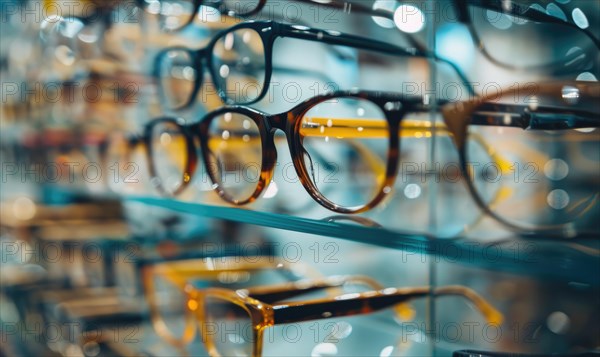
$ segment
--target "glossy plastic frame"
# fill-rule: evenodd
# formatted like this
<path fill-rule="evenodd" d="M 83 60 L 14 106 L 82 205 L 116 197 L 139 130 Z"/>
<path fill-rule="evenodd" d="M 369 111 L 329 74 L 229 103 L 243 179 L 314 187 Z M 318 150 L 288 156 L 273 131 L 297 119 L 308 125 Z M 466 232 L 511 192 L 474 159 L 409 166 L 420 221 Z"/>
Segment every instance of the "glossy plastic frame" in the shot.
<path fill-rule="evenodd" d="M 156 178 L 156 171 L 152 157 L 151 132 L 155 123 L 168 122 L 178 125 L 185 136 L 187 151 L 187 163 L 182 183 L 174 194 L 178 193 L 185 188 L 196 170 L 197 161 L 195 139 L 200 142 L 203 161 L 217 193 L 226 201 L 236 205 L 242 205 L 256 200 L 271 181 L 277 157 L 274 141 L 274 134 L 277 129 L 282 130 L 286 135 L 293 163 L 302 184 L 312 198 L 327 209 L 340 213 L 359 213 L 369 210 L 385 199 L 391 191 L 384 188 L 394 186 L 399 163 L 400 136 L 403 130 L 401 126 L 407 113 L 428 112 L 430 107 L 423 104 L 422 98 L 410 97 L 401 94 L 363 91 L 333 93 L 314 97 L 283 113 L 271 115 L 243 106 L 224 107 L 208 114 L 199 122 L 186 125 L 179 119 L 163 118 L 150 122 L 146 127 L 145 137 L 147 143 L 151 175 Z M 351 98 L 368 100 L 377 105 L 386 116 L 388 123 L 389 146 L 385 171 L 385 179 L 376 196 L 366 205 L 354 207 L 341 207 L 323 197 L 310 179 L 302 157 L 304 150 L 300 133 L 302 118 L 315 105 L 332 99 Z M 555 130 L 600 127 L 598 113 L 568 108 L 537 107 L 534 111 L 523 105 L 495 104 L 501 94 L 494 93 L 484 97 L 480 97 L 464 102 L 440 104 L 445 126 L 459 153 L 461 171 L 472 196 L 482 211 L 509 228 L 526 233 L 540 233 L 565 236 L 573 233 L 570 224 L 550 226 L 526 226 L 513 223 L 496 214 L 477 192 L 469 169 L 466 146 L 469 125 L 519 127 L 525 130 Z M 252 119 L 259 129 L 263 155 L 259 180 L 252 195 L 244 200 L 236 200 L 229 196 L 210 169 L 209 128 L 212 120 L 226 113 L 237 113 Z M 581 100 L 600 101 L 600 85 L 596 82 L 557 82 L 541 84 L 535 88 L 536 95 L 547 95 L 561 98 L 563 87 L 576 88 Z M 504 165 L 502 158 L 495 154 L 493 148 L 485 148 L 502 169 Z M 523 87 L 500 91 L 503 96 L 518 95 Z M 505 120 L 507 112 L 513 114 L 510 121 Z M 368 120 L 364 126 L 368 132 Z"/>
<path fill-rule="evenodd" d="M 305 293 L 361 282 L 362 277 L 344 276 L 338 276 L 319 280 L 301 282 L 281 285 L 260 287 L 238 290 L 237 291 L 218 288 L 211 288 L 197 291 L 190 286 L 185 286 L 190 300 L 195 302 L 189 306 L 197 306 L 196 315 L 198 319 L 203 340 L 210 356 L 220 356 L 212 340 L 206 336 L 204 329 L 207 322 L 204 310 L 206 298 L 220 300 L 224 303 L 236 305 L 248 313 L 252 324 L 253 357 L 262 356 L 264 330 L 275 325 L 373 313 L 388 308 L 392 308 L 400 304 L 405 304 L 412 300 L 431 296 L 435 297 L 452 295 L 464 297 L 473 303 L 490 325 L 501 325 L 504 316 L 476 292 L 464 286 L 446 286 L 433 289 L 429 287 L 389 288 L 372 291 L 337 296 L 329 298 L 287 302 L 283 300 L 299 296 Z"/>
<path fill-rule="evenodd" d="M 374 51 L 385 54 L 403 57 L 415 57 L 434 58 L 433 54 L 417 50 L 404 48 L 368 38 L 327 30 L 311 28 L 306 26 L 292 25 L 271 21 L 250 21 L 233 26 L 216 34 L 206 47 L 198 50 L 192 50 L 185 47 L 174 47 L 165 49 L 156 56 L 154 64 L 154 75 L 160 83 L 160 63 L 169 51 L 177 50 L 187 52 L 192 60 L 196 68 L 201 69 L 195 81 L 191 95 L 182 106 L 170 108 L 175 110 L 187 108 L 193 103 L 199 92 L 202 82 L 202 69 L 206 68 L 212 78 L 219 78 L 214 70 L 211 55 L 217 42 L 229 33 L 242 29 L 252 29 L 260 36 L 263 43 L 265 58 L 265 76 L 264 83 L 261 93 L 254 100 L 243 103 L 237 103 L 227 96 L 225 88 L 220 88 L 218 81 L 213 81 L 219 96 L 224 103 L 246 105 L 258 102 L 267 94 L 273 70 L 272 60 L 274 41 L 280 37 L 286 37 L 318 42 L 331 45 L 344 46 L 360 49 Z M 450 62 L 442 59 L 435 59 L 447 64 L 453 68 L 470 94 L 474 94 L 474 89 L 464 74 L 457 66 Z M 161 98 L 166 98 L 165 89 L 159 83 L 158 87 Z"/>
<path fill-rule="evenodd" d="M 453 0 L 453 4 L 457 13 L 458 20 L 466 25 L 469 29 L 475 44 L 479 51 L 493 63 L 502 67 L 515 70 L 535 68 L 549 70 L 557 69 L 574 58 L 567 57 L 563 60 L 540 66 L 517 67 L 497 60 L 487 51 L 486 46 L 473 26 L 469 12 L 469 7 L 474 6 L 499 12 L 537 22 L 569 26 L 580 31 L 593 41 L 596 47 L 600 49 L 600 40 L 592 33 L 591 28 L 581 29 L 572 20 L 567 21 L 547 14 L 513 0 L 509 1 L 511 7 L 506 7 L 506 2 L 502 0 Z M 348 3 L 344 1 L 332 0 L 325 2 L 313 0 L 292 0 L 296 2 L 330 8 L 385 18 L 390 20 L 394 20 L 394 12 L 386 9 L 374 9 L 359 2 Z M 221 12 L 230 16 L 242 17 L 251 17 L 261 12 L 269 0 L 258 0 L 255 8 L 249 7 L 246 12 L 241 13 L 227 7 L 222 0 L 213 1 L 199 0 L 194 0 L 195 11 L 185 24 L 176 30 L 180 30 L 192 23 L 199 10 L 200 5 L 209 6 L 217 9 Z M 421 52 L 427 52 L 426 46 L 420 42 L 413 36 L 409 34 L 405 34 L 411 45 Z M 136 0 L 139 5 L 144 4 L 145 0 Z M 578 55 L 574 52 L 573 56 Z"/>

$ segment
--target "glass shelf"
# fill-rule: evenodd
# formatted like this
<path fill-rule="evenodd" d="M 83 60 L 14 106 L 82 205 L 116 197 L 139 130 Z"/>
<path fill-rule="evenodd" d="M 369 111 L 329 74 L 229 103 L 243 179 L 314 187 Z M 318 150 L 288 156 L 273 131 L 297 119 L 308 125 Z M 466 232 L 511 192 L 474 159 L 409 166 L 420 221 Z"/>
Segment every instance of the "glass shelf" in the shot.
<path fill-rule="evenodd" d="M 571 239 L 567 241 L 531 240 L 506 232 L 504 236 L 490 240 L 489 235 L 472 232 L 466 235 L 450 238 L 441 238 L 426 234 L 393 228 L 378 226 L 367 218 L 360 216 L 329 216 L 325 218 L 301 217 L 269 212 L 263 212 L 219 205 L 192 203 L 183 201 L 156 197 L 136 196 L 129 196 L 124 201 L 159 207 L 200 217 L 222 219 L 259 226 L 342 239 L 359 243 L 401 250 L 416 254 L 422 254 L 442 261 L 459 263 L 484 269 L 549 279 L 560 279 L 576 283 L 596 286 L 600 285 L 600 278 L 595 274 L 600 264 L 600 245 L 598 240 Z"/>

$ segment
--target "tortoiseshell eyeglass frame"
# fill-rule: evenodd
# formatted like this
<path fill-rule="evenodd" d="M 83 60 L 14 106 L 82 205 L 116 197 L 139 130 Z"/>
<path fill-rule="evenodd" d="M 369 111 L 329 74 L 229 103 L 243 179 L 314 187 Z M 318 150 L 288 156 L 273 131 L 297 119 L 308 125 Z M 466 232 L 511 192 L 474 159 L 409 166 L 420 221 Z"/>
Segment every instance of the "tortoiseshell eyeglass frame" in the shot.
<path fill-rule="evenodd" d="M 199 142 L 204 165 L 216 192 L 226 201 L 235 205 L 242 205 L 255 201 L 271 181 L 277 157 L 274 141 L 275 132 L 280 129 L 285 133 L 295 169 L 302 184 L 312 198 L 324 207 L 337 213 L 352 214 L 368 211 L 384 200 L 392 191 L 398 171 L 401 126 L 406 114 L 430 111 L 430 107 L 424 104 L 422 97 L 412 97 L 396 93 L 361 91 L 343 91 L 314 97 L 283 113 L 272 115 L 244 106 L 223 107 L 208 114 L 198 122 L 186 125 L 182 120 L 173 118 L 162 118 L 151 121 L 145 128 L 145 137 L 151 176 L 157 178 L 156 168 L 152 159 L 153 151 L 151 136 L 154 125 L 167 122 L 178 126 L 184 135 L 187 149 L 182 155 L 186 164 L 181 185 L 172 194 L 176 195 L 188 185 L 197 167 L 196 142 Z M 300 132 L 303 117 L 314 105 L 341 98 L 350 98 L 366 100 L 376 105 L 385 114 L 388 130 L 388 143 L 385 178 L 373 199 L 366 204 L 354 207 L 342 207 L 324 197 L 311 180 L 302 155 L 305 151 Z M 439 102 L 445 126 L 458 150 L 461 170 L 469 191 L 477 204 L 484 212 L 507 227 L 524 233 L 562 235 L 571 229 L 569 224 L 546 226 L 525 226 L 508 221 L 494 212 L 480 195 L 474 185 L 474 173 L 469 169 L 466 145 L 469 126 L 519 127 L 525 130 L 557 130 L 599 127 L 598 111 L 591 112 L 571 107 L 560 108 L 539 106 L 532 110 L 526 105 L 496 103 L 498 98 L 522 94 L 523 89 L 517 87 L 462 102 L 450 103 Z M 209 129 L 212 121 L 227 113 L 237 113 L 253 120 L 259 129 L 262 152 L 261 172 L 255 190 L 248 198 L 241 200 L 233 199 L 220 184 L 215 172 L 210 168 L 211 157 Z M 562 90 L 566 87 L 577 89 L 580 102 L 600 101 L 600 85 L 596 82 L 578 82 L 566 81 L 539 84 L 535 86 L 536 95 L 551 96 L 562 100 Z M 511 121 L 505 121 L 506 113 L 511 114 Z M 493 147 L 487 152 L 493 157 Z M 159 184 L 158 189 L 168 194 Z"/>
<path fill-rule="evenodd" d="M 263 333 L 267 328 L 282 324 L 366 314 L 372 313 L 404 304 L 412 300 L 432 296 L 436 297 L 453 295 L 463 297 L 470 301 L 483 316 L 487 323 L 498 326 L 502 324 L 504 317 L 488 301 L 471 289 L 463 286 L 445 286 L 433 289 L 429 287 L 390 288 L 319 299 L 296 301 L 285 301 L 281 299 L 290 299 L 307 293 L 355 282 L 353 276 L 337 276 L 320 280 L 237 290 L 214 288 L 195 290 L 190 287 L 186 287 L 190 301 L 195 301 L 191 305 L 196 307 L 196 316 L 198 320 L 203 341 L 210 356 L 221 356 L 214 342 L 205 329 L 207 325 L 206 300 L 209 299 L 235 305 L 245 311 L 252 325 L 252 357 L 262 357 L 263 343 Z M 232 309 L 231 314 L 237 313 Z"/>

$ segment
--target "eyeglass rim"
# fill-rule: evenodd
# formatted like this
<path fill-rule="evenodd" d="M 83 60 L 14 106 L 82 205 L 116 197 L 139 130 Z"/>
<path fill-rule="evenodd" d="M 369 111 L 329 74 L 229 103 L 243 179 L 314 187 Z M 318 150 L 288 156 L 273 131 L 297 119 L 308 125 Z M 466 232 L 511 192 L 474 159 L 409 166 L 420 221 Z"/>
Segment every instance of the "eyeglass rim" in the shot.
<path fill-rule="evenodd" d="M 566 62 L 571 59 L 558 60 L 544 64 L 520 66 L 516 66 L 497 59 L 489 52 L 485 42 L 482 39 L 472 20 L 468 7 L 473 6 L 489 10 L 498 11 L 505 14 L 526 19 L 532 21 L 567 26 L 585 35 L 595 46 L 596 50 L 600 50 L 600 39 L 595 36 L 588 28 L 584 29 L 579 27 L 573 22 L 549 15 L 536 10 L 530 13 L 531 8 L 527 6 L 512 1 L 509 9 L 505 8 L 503 0 L 454 0 L 453 4 L 457 10 L 459 21 L 466 24 L 472 37 L 473 41 L 478 49 L 486 58 L 497 66 L 511 70 L 523 71 L 524 70 L 534 70 L 550 71 L 562 68 Z M 581 69 L 574 69 L 566 72 L 581 72 Z"/>

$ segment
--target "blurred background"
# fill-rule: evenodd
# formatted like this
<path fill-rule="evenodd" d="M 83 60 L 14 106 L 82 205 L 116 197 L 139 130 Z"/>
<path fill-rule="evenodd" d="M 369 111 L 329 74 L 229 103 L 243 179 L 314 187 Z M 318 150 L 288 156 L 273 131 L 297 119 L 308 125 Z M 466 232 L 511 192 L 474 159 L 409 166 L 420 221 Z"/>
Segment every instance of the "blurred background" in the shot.
<path fill-rule="evenodd" d="M 263 355 L 281 356 L 446 356 L 460 350 L 469 350 L 541 354 L 599 351 L 599 211 L 600 135 L 595 126 L 561 130 L 526 130 L 511 123 L 510 111 L 488 115 L 507 125 L 478 125 L 468 118 L 464 152 L 473 177 L 465 177 L 455 135 L 448 130 L 444 107 L 481 97 L 523 108 L 559 108 L 568 122 L 572 113 L 586 112 L 592 122 L 599 117 L 598 86 L 600 2 L 592 0 L 521 1 L 385 0 L 255 0 L 9 1 L 0 1 L 0 53 L 1 87 L 0 156 L 2 181 L 0 185 L 0 356 L 207 356 L 205 336 L 194 335 L 185 345 L 172 343 L 157 324 L 180 336 L 198 323 L 189 304 L 189 288 L 182 290 L 172 275 L 183 275 L 194 289 L 217 287 L 235 289 L 341 275 L 362 275 L 374 279 L 379 286 L 346 286 L 306 296 L 322 298 L 394 287 L 463 285 L 474 290 L 503 315 L 502 323 L 493 323 L 461 296 L 428 296 L 401 309 L 275 326 L 265 331 Z M 193 137 L 192 156 L 168 127 L 158 134 L 147 129 L 153 119 L 169 117 L 191 126 L 224 104 L 245 104 L 242 96 L 257 88 L 266 95 L 247 106 L 270 115 L 284 113 L 315 96 L 341 90 L 391 92 L 423 104 L 421 109 L 403 112 L 396 177 L 382 203 L 359 215 L 338 214 L 319 205 L 302 185 L 286 137 L 280 130 L 273 135 L 278 161 L 261 197 L 245 207 L 228 204 L 218 194 L 202 159 L 200 137 Z M 319 172 L 313 183 L 322 196 L 354 206 L 377 191 L 386 166 L 388 137 L 355 142 L 326 136 L 303 141 Z M 366 101 L 323 102 L 301 116 L 319 118 L 386 119 L 385 109 Z M 290 23 L 298 34 L 317 28 L 313 39 L 283 35 L 265 43 L 260 32 L 222 32 L 245 21 Z M 250 147 L 222 152 L 256 164 L 247 171 L 233 171 L 239 192 L 255 189 L 262 153 Z M 360 36 L 364 43 L 384 42 L 384 49 L 327 40 L 344 34 Z M 241 48 L 234 47 L 237 64 L 228 63 L 234 34 L 243 39 Z M 225 330 L 218 336 L 236 347 L 236 331 Z M 197 166 L 194 175 L 186 180 L 185 159 Z M 544 94 L 551 82 L 560 84 L 561 92 Z M 166 147 L 163 154 L 147 149 L 156 142 Z M 222 355 L 248 355 L 239 346 Z M 272 68 L 269 84 L 263 81 L 269 61 Z M 207 276 L 206 271 L 219 271 L 220 263 L 226 273 Z M 268 269 L 256 263 L 268 258 Z"/>

